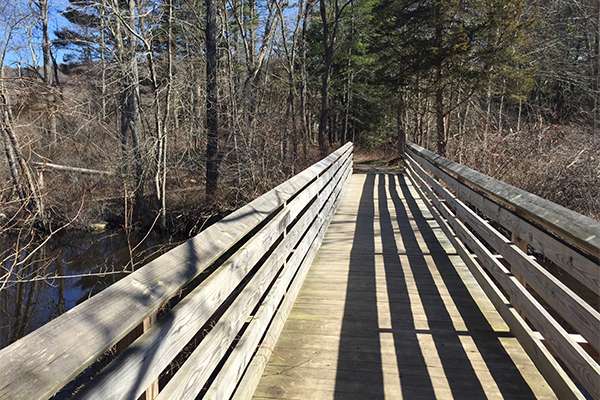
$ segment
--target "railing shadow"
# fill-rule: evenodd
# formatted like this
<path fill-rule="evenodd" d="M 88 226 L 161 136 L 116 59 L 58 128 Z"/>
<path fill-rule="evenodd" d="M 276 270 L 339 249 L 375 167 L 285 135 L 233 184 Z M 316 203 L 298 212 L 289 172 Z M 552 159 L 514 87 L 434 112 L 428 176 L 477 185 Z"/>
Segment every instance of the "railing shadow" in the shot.
<path fill-rule="evenodd" d="M 487 398 L 475 369 L 471 368 L 459 369 L 456 364 L 470 365 L 467 353 L 460 338 L 471 338 L 485 365 L 480 367 L 487 369 L 499 391 L 505 398 L 535 398 L 534 394 L 507 352 L 500 339 L 504 337 L 513 337 L 509 332 L 495 332 L 471 295 L 427 221 L 423 216 L 415 199 L 411 194 L 405 176 L 398 176 L 398 185 L 401 192 L 429 251 L 442 281 L 462 319 L 466 331 L 454 331 L 449 315 L 444 312 L 440 327 L 432 324 L 431 328 L 436 346 L 453 394 L 460 398 L 467 398 L 460 392 L 468 388 L 462 385 L 466 382 L 471 382 L 473 386 L 468 398 Z M 406 209 L 401 205 L 395 179 L 390 181 L 390 192 L 397 211 Z M 423 303 L 428 314 L 427 308 L 431 306 L 431 315 L 434 314 L 435 303 L 440 304 L 439 292 L 435 299 Z M 458 352 L 453 352 L 447 342 L 457 345 Z M 436 333 L 437 328 L 443 328 L 447 333 Z M 398 215 L 399 224 L 406 215 Z"/>
<path fill-rule="evenodd" d="M 380 344 L 379 331 L 375 329 L 378 325 L 377 316 L 377 306 L 374 253 L 375 249 L 373 222 L 375 216 L 372 205 L 374 200 L 373 192 L 375 180 L 375 175 L 370 174 L 366 178 L 360 200 L 359 209 L 356 222 L 356 228 L 350 258 L 347 287 L 347 292 L 339 346 L 338 365 L 336 376 L 335 393 L 334 399 L 339 400 L 348 399 L 350 395 L 358 398 L 383 399 L 383 380 L 381 355 L 379 354 Z M 360 362 L 364 368 L 362 376 L 358 380 L 355 374 L 356 367 Z"/>
<path fill-rule="evenodd" d="M 522 399 L 536 398 L 501 343 L 501 338 L 510 334 L 494 331 L 471 295 L 429 223 L 413 197 L 403 176 L 370 174 L 366 178 L 361 196 L 350 260 L 346 298 L 339 347 L 334 399 L 362 398 L 375 399 L 393 398 L 416 399 L 451 398 L 485 399 L 491 396 Z M 376 241 L 379 234 L 381 238 L 381 247 Z"/>

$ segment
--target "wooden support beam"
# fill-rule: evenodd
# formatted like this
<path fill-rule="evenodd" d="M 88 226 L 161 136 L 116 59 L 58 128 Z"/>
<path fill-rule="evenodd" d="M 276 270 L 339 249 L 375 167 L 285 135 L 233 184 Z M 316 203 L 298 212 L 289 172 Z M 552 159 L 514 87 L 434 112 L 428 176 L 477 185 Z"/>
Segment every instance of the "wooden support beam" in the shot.
<path fill-rule="evenodd" d="M 157 318 L 157 313 L 153 313 L 150 317 L 146 318 L 142 323 L 118 342 L 116 346 L 117 354 L 120 354 L 124 351 L 138 338 L 148 331 L 151 326 L 156 322 Z M 158 394 L 159 388 L 158 383 L 158 379 L 155 379 L 146 390 L 137 400 L 154 400 Z"/>
<path fill-rule="evenodd" d="M 528 248 L 527 242 L 521 239 L 518 235 L 513 232 L 512 235 L 512 240 L 514 244 L 526 254 L 527 254 L 527 246 Z M 524 287 L 527 287 L 527 281 L 525 277 L 519 272 L 517 268 L 514 268 L 511 264 L 510 268 L 511 272 Z M 521 310 L 517 309 L 517 312 L 523 317 L 524 315 Z"/>
<path fill-rule="evenodd" d="M 600 353 L 590 345 L 586 339 L 582 336 L 578 334 L 570 334 L 569 336 L 576 342 L 595 360 L 600 362 Z M 548 349 L 554 357 L 558 357 L 556 353 L 540 332 L 535 331 L 534 333 L 536 338 L 542 342 Z"/>

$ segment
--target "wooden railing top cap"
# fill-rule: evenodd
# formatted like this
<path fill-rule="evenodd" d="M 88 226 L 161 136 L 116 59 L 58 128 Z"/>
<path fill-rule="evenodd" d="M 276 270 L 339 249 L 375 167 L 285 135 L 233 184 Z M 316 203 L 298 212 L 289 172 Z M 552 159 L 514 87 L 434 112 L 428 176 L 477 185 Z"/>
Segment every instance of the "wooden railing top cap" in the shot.
<path fill-rule="evenodd" d="M 489 197 L 524 217 L 533 221 L 597 258 L 600 258 L 600 222 L 552 202 L 471 169 L 463 165 L 456 163 L 411 142 L 406 141 L 407 149 L 411 150 L 431 162 L 445 172 L 456 177 L 473 188 L 482 192 Z"/>

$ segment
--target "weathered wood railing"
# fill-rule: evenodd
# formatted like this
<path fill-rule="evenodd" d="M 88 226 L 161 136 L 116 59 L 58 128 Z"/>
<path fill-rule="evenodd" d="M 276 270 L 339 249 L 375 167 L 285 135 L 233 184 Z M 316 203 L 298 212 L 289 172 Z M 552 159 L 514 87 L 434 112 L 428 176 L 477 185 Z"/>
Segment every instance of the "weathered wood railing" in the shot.
<path fill-rule="evenodd" d="M 600 367 L 596 361 L 600 344 L 600 316 L 597 297 L 600 293 L 600 223 L 531 194 L 450 161 L 408 141 L 405 156 L 408 175 L 428 197 L 431 211 L 453 243 L 458 252 L 545 378 L 561 399 L 583 399 L 584 395 L 570 377 L 574 377 L 595 399 L 600 399 Z M 541 264 L 545 257 L 591 292 L 589 303 Z M 568 373 L 561 367 L 558 359 L 566 366 Z"/>
<path fill-rule="evenodd" d="M 122 340 L 185 288 L 197 284 L 187 295 L 90 380 L 86 379 L 73 398 L 82 399 L 137 399 L 151 387 L 157 387 L 156 380 L 177 356 L 188 358 L 159 392 L 157 399 L 194 399 L 202 391 L 205 399 L 244 398 L 251 396 L 318 247 L 352 171 L 352 144 L 347 144 L 325 159 L 208 228 L 193 239 L 169 252 L 0 352 L 0 399 L 47 399 L 56 394 L 85 370 L 89 371 L 97 359 L 104 358 Z M 199 342 L 192 354 L 182 355 L 182 351 L 193 339 Z"/>

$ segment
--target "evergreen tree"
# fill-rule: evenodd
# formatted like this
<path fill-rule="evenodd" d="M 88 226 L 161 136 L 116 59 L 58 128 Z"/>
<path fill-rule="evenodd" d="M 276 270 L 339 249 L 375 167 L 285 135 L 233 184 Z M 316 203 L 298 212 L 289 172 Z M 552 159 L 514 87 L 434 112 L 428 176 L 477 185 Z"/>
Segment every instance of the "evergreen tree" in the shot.
<path fill-rule="evenodd" d="M 54 32 L 56 38 L 53 42 L 54 47 L 65 50 L 70 50 L 65 56 L 65 61 L 76 61 L 82 63 L 89 63 L 100 58 L 100 31 L 103 25 L 102 16 L 104 16 L 103 11 L 100 4 L 92 0 L 70 0 L 70 5 L 62 12 L 62 16 L 66 18 L 71 24 L 70 26 L 64 26 Z M 105 35 L 102 39 L 108 39 Z"/>
<path fill-rule="evenodd" d="M 449 114 L 459 103 L 453 99 L 453 93 L 460 90 L 466 94 L 461 101 L 465 101 L 479 90 L 488 90 L 492 84 L 498 87 L 497 91 L 510 92 L 517 89 L 526 92 L 531 89 L 531 69 L 523 69 L 524 62 L 523 49 L 526 45 L 523 30 L 533 22 L 530 18 L 523 18 L 523 0 L 478 1 L 466 0 L 379 0 L 374 9 L 374 26 L 376 34 L 372 52 L 378 56 L 379 75 L 389 84 L 394 85 L 398 92 L 399 110 L 403 109 L 401 93 L 409 90 L 423 92 L 425 99 L 432 98 L 437 136 L 436 151 L 445 156 L 447 140 L 447 124 L 445 120 Z"/>

